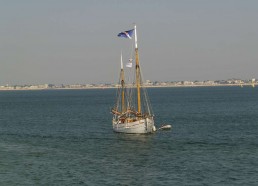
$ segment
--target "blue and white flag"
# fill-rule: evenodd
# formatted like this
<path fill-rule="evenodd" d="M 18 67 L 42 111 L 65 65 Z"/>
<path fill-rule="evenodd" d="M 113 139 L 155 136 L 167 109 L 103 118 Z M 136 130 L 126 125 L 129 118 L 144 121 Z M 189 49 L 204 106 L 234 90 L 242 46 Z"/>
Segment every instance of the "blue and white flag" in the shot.
<path fill-rule="evenodd" d="M 134 29 L 126 31 L 125 31 L 118 34 L 118 37 L 122 37 L 132 39 L 132 37 Z"/>

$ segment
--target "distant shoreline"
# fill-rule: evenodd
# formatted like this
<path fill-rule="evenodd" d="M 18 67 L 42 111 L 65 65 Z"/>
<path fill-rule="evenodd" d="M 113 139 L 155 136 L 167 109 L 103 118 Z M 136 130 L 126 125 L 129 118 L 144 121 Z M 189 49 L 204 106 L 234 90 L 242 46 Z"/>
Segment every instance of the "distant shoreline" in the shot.
<path fill-rule="evenodd" d="M 92 87 L 88 87 L 70 88 L 19 88 L 17 89 L 12 87 L 0 88 L 0 91 L 16 91 L 33 90 L 31 91 L 40 90 L 81 90 L 98 89 L 115 89 L 118 87 L 110 86 L 105 86 L 97 87 L 99 86 L 96 86 Z M 176 88 L 193 87 L 226 87 L 239 86 L 239 87 L 243 86 L 248 86 L 252 87 L 253 85 L 256 86 L 258 85 L 258 83 L 253 83 L 255 84 L 248 83 L 250 84 L 223 84 L 205 85 L 165 85 L 149 86 L 145 86 L 143 87 L 150 88 Z"/>

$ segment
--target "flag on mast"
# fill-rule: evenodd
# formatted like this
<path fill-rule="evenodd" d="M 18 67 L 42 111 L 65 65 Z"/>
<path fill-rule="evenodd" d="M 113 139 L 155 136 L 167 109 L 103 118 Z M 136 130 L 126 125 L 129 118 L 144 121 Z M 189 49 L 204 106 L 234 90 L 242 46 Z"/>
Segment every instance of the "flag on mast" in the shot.
<path fill-rule="evenodd" d="M 126 68 L 127 67 L 131 68 L 132 67 L 132 63 L 133 59 L 130 58 L 128 63 L 126 64 Z"/>
<path fill-rule="evenodd" d="M 122 37 L 132 39 L 132 34 L 133 36 L 134 29 L 126 31 L 125 31 L 118 34 L 118 37 Z"/>
<path fill-rule="evenodd" d="M 126 65 L 126 67 L 127 67 L 131 68 L 132 66 L 132 62 L 128 62 Z"/>

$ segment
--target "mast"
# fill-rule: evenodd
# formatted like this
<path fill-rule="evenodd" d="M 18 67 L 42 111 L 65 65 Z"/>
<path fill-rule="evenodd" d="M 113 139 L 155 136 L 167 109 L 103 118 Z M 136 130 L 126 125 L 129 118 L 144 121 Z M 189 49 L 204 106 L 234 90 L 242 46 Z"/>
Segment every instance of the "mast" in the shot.
<path fill-rule="evenodd" d="M 122 107 L 121 105 L 121 111 L 122 113 L 126 111 L 125 104 L 125 90 L 124 75 L 123 63 L 122 58 L 122 51 L 121 53 L 121 70 L 120 77 L 122 89 L 121 103 Z"/>
<path fill-rule="evenodd" d="M 135 37 L 135 52 L 136 68 L 136 79 L 137 95 L 138 111 L 138 113 L 141 113 L 141 99 L 140 84 L 140 72 L 139 59 L 138 48 L 137 43 L 137 39 L 136 24 L 134 25 Z"/>

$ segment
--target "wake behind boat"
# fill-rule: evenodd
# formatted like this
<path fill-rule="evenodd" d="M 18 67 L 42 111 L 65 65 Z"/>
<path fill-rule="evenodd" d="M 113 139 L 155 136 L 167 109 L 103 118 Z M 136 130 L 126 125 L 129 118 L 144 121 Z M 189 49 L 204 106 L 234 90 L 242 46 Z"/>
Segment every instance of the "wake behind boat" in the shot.
<path fill-rule="evenodd" d="M 152 111 L 149 99 L 146 90 L 143 86 L 141 73 L 139 61 L 139 56 L 138 52 L 137 39 L 136 25 L 135 24 L 134 29 L 127 31 L 119 33 L 118 36 L 121 37 L 132 39 L 134 32 L 134 60 L 130 59 L 128 64 L 125 66 L 130 68 L 133 66 L 131 62 L 135 61 L 135 69 L 133 77 L 135 78 L 135 81 L 126 83 L 125 78 L 125 74 L 123 66 L 122 55 L 121 56 L 121 65 L 120 76 L 115 105 L 114 106 L 111 111 L 113 115 L 112 125 L 115 132 L 125 133 L 140 134 L 151 133 L 157 130 L 156 129 L 154 123 L 154 115 Z"/>

